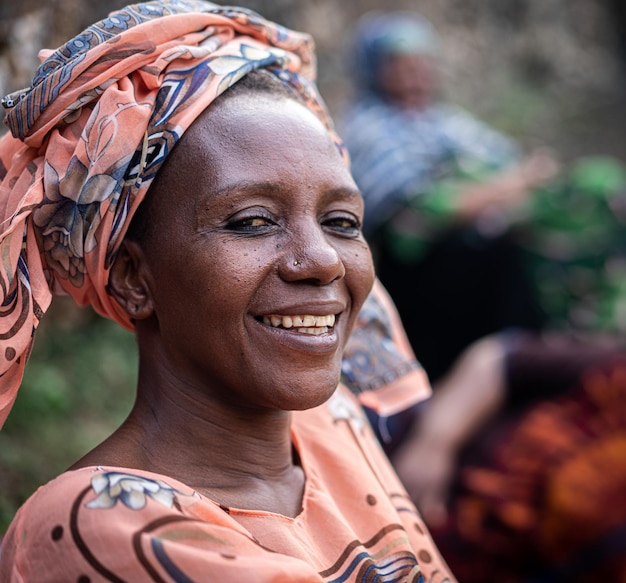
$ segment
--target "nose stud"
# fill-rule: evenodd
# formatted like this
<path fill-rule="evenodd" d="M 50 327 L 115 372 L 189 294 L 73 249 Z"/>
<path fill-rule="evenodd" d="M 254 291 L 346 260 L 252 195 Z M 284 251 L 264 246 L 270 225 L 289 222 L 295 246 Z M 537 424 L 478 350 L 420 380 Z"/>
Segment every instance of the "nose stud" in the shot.
<path fill-rule="evenodd" d="M 295 266 L 297 266 L 301 263 L 299 261 L 295 260 L 294 259 L 293 265 Z"/>

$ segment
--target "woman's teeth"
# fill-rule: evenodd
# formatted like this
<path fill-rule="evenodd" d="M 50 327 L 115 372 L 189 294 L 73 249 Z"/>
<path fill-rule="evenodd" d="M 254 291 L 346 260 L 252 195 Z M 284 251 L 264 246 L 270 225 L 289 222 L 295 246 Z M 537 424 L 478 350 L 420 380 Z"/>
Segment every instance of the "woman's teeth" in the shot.
<path fill-rule="evenodd" d="M 302 333 L 318 335 L 326 333 L 335 323 L 335 314 L 320 316 L 307 315 L 301 316 L 283 316 L 277 315 L 263 316 L 262 322 L 273 327 L 281 327 L 289 329 L 293 328 L 298 332 Z"/>

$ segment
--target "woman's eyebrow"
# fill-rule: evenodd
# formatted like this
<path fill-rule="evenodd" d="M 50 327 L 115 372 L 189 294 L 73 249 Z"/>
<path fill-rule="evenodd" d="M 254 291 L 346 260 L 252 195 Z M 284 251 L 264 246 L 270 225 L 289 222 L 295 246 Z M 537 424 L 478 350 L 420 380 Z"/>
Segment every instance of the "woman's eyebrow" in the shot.
<path fill-rule="evenodd" d="M 218 189 L 210 189 L 210 197 L 228 198 L 232 196 L 241 195 L 250 195 L 254 194 L 263 195 L 269 195 L 270 193 L 285 190 L 284 186 L 277 182 L 273 182 L 258 180 L 243 180 L 230 183 Z"/>
<path fill-rule="evenodd" d="M 358 188 L 354 187 L 339 187 L 339 188 L 330 189 L 329 193 L 336 197 L 348 199 L 353 198 L 358 199 L 362 199 L 362 193 Z"/>
<path fill-rule="evenodd" d="M 363 196 L 359 189 L 353 186 L 341 186 L 339 187 L 333 187 L 324 191 L 322 198 L 322 203 L 328 204 L 334 201 L 339 201 L 348 204 L 354 204 L 363 205 Z"/>
<path fill-rule="evenodd" d="M 227 197 L 235 195 L 257 194 L 261 195 L 279 192 L 288 192 L 292 189 L 281 182 L 268 181 L 242 180 L 225 186 L 212 192 L 212 196 L 221 197 Z M 322 189 L 324 198 L 335 199 L 335 198 L 348 199 L 354 198 L 361 199 L 362 195 L 359 189 L 353 186 L 328 186 Z"/>

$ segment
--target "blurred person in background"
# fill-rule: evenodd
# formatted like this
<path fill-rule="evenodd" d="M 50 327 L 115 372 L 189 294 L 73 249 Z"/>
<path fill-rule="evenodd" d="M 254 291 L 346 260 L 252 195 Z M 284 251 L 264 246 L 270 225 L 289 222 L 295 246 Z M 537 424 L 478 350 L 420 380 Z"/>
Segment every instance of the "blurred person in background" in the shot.
<path fill-rule="evenodd" d="M 351 156 L 353 174 L 365 198 L 364 231 L 374 249 L 378 273 L 393 298 L 404 321 L 410 341 L 433 382 L 445 373 L 461 350 L 481 336 L 512 326 L 536 329 L 544 322 L 520 263 L 519 253 L 507 229 L 523 212 L 533 189 L 555 175 L 557 164 L 543 148 L 525 157 L 516 143 L 458 107 L 443 100 L 440 81 L 441 40 L 430 23 L 415 12 L 369 12 L 355 25 L 350 61 L 355 89 L 353 101 L 340 117 L 340 130 Z"/>
<path fill-rule="evenodd" d="M 423 405 L 417 422 L 393 455 L 394 466 L 426 520 L 437 544 L 459 579 L 468 583 L 500 582 L 515 583 L 597 583 L 626 581 L 626 349 L 623 339 L 583 338 L 558 332 L 542 334 L 498 334 L 473 343 L 438 384 L 431 399 Z"/>
<path fill-rule="evenodd" d="M 525 264 L 547 319 L 545 328 L 539 333 L 509 331 L 480 339 L 463 352 L 449 373 L 438 381 L 433 397 L 418 410 L 413 427 L 392 452 L 394 466 L 433 531 L 435 539 L 461 580 L 471 583 L 486 581 L 595 583 L 626 580 L 625 546 L 626 516 L 626 258 L 625 232 L 626 222 L 626 164 L 609 157 L 590 157 L 578 160 L 534 194 L 529 222 L 517 233 Z"/>

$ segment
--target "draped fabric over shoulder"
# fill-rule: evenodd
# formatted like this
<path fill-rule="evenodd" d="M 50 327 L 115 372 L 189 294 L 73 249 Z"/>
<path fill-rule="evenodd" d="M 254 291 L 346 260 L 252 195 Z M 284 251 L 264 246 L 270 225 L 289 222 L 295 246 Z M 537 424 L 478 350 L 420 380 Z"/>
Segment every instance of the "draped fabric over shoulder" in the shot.
<path fill-rule="evenodd" d="M 2 301 L 0 311 L 0 427 L 15 399 L 39 322 L 49 306 L 54 293 L 71 295 L 79 305 L 92 305 L 97 312 L 132 330 L 130 317 L 107 292 L 108 273 L 132 217 L 166 156 L 196 117 L 219 95 L 250 71 L 263 68 L 278 76 L 291 92 L 321 119 L 343 152 L 314 84 L 315 58 L 311 36 L 281 27 L 246 9 L 220 6 L 200 0 L 158 0 L 127 7 L 96 23 L 55 51 L 41 51 L 42 62 L 30 87 L 5 97 L 6 123 L 12 132 L 0 139 L 0 232 Z"/>

